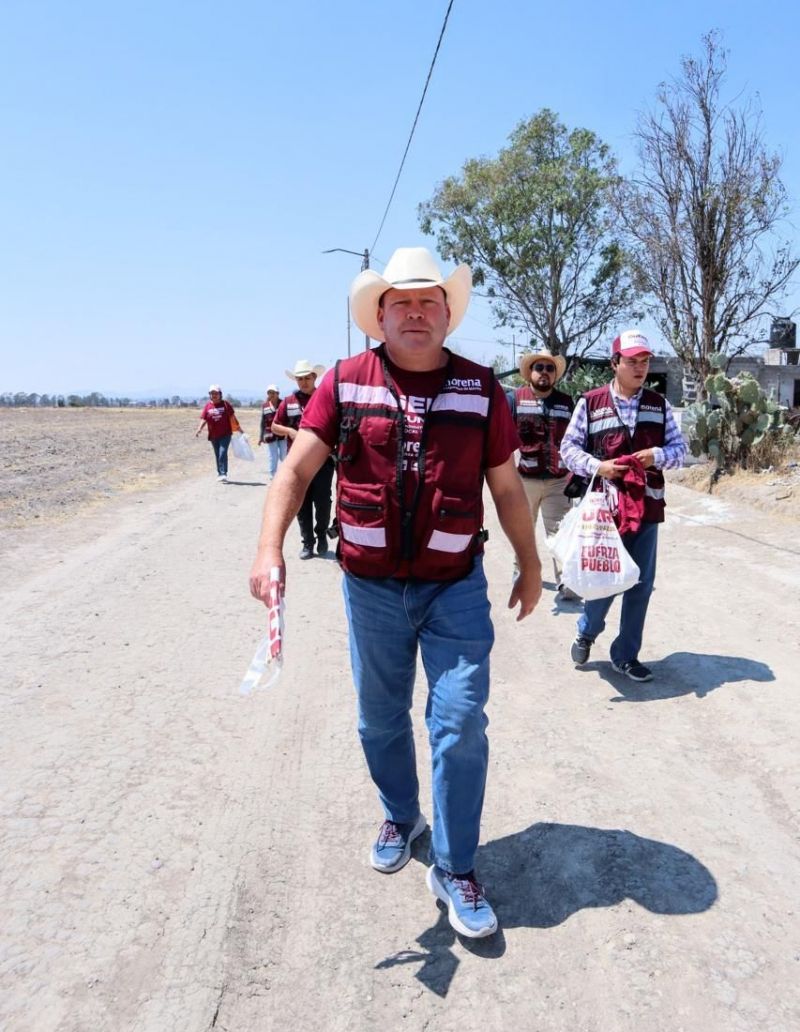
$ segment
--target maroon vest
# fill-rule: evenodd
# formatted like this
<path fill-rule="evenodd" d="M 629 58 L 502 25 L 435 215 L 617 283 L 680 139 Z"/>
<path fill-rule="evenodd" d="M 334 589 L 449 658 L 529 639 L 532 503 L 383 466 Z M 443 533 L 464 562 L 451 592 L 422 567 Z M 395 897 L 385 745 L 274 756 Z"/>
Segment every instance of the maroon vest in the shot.
<path fill-rule="evenodd" d="M 285 425 L 295 430 L 299 429 L 303 411 L 311 397 L 300 390 L 289 395 L 285 398 L 286 410 Z M 292 439 L 287 437 L 287 454 L 292 444 Z"/>
<path fill-rule="evenodd" d="M 609 384 L 590 391 L 584 395 L 587 407 L 588 427 L 588 440 L 587 451 L 602 461 L 630 454 L 640 450 L 664 446 L 666 417 L 666 402 L 662 395 L 643 387 L 639 404 L 636 425 L 632 436 L 619 418 Z M 664 492 L 665 483 L 663 474 L 660 470 L 648 469 L 646 473 L 644 515 L 644 522 L 660 523 L 664 521 Z"/>
<path fill-rule="evenodd" d="M 341 430 L 337 447 L 337 519 L 339 531 L 339 558 L 346 572 L 365 577 L 409 576 L 425 580 L 455 580 L 471 572 L 474 556 L 484 549 L 482 491 L 488 429 L 494 388 L 494 374 L 490 369 L 450 353 L 441 388 L 424 415 L 418 453 L 408 454 L 404 417 L 398 392 L 391 378 L 383 346 L 336 363 L 333 386 Z M 416 488 L 412 491 L 405 480 L 416 473 Z"/>
<path fill-rule="evenodd" d="M 262 441 L 266 443 L 272 442 L 276 440 L 276 435 L 271 432 L 271 427 L 275 417 L 277 409 L 268 404 L 262 406 Z"/>
<path fill-rule="evenodd" d="M 546 398 L 539 398 L 530 386 L 523 386 L 515 391 L 516 423 L 521 442 L 518 470 L 523 477 L 562 477 L 567 475 L 568 471 L 561 461 L 559 448 L 575 406 L 570 396 L 554 389 Z"/>

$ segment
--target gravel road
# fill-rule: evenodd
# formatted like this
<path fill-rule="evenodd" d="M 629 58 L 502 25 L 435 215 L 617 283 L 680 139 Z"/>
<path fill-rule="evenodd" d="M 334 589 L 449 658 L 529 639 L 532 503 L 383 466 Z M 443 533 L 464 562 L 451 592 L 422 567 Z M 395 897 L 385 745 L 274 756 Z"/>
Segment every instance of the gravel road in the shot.
<path fill-rule="evenodd" d="M 567 660 L 576 613 L 552 608 L 552 582 L 534 616 L 519 625 L 505 607 L 512 566 L 510 550 L 491 513 L 487 564 L 497 636 L 490 715 L 491 765 L 478 869 L 503 925 L 497 936 L 474 944 L 459 940 L 424 885 L 426 834 L 405 870 L 389 878 L 369 869 L 366 853 L 381 818 L 357 743 L 338 567 L 330 559 L 299 563 L 296 528 L 288 541 L 287 664 L 276 688 L 244 698 L 236 690 L 262 629 L 263 610 L 248 597 L 247 579 L 265 487 L 262 469 L 238 464 L 228 486 L 214 481 L 208 469 L 68 522 L 21 535 L 3 561 L 0 595 L 4 617 L 0 807 L 0 1028 L 7 1032 L 215 1032 L 517 1029 L 521 1032 L 789 1032 L 800 1027 L 798 678 L 800 543 L 787 523 L 672 485 L 643 657 L 657 675 L 649 686 L 623 680 L 607 663 L 608 633 L 581 672 Z M 424 801 L 429 791 L 421 682 L 415 704 Z"/>

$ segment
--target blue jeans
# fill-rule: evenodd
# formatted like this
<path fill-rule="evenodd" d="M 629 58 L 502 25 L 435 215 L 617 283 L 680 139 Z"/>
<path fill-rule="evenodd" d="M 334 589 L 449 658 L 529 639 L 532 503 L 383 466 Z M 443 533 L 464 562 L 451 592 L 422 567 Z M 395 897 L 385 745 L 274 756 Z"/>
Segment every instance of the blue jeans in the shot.
<path fill-rule="evenodd" d="M 211 443 L 215 456 L 218 475 L 227 475 L 228 469 L 228 449 L 233 435 L 229 434 L 215 439 L 211 439 Z"/>
<path fill-rule="evenodd" d="M 656 573 L 657 539 L 658 523 L 643 523 L 639 531 L 621 536 L 625 548 L 640 568 L 640 582 L 622 594 L 619 634 L 611 644 L 609 652 L 612 662 L 619 664 L 637 659 L 641 648 L 644 624 Z M 605 618 L 612 603 L 617 596 L 610 597 L 584 602 L 584 611 L 577 623 L 578 633 L 593 641 L 605 629 Z"/>
<path fill-rule="evenodd" d="M 487 718 L 484 711 L 489 691 L 489 656 L 494 637 L 482 560 L 478 558 L 469 576 L 455 582 L 362 578 L 344 574 L 343 589 L 350 630 L 351 661 L 358 701 L 359 734 L 370 773 L 379 793 L 386 819 L 401 823 L 413 823 L 420 811 L 414 740 L 410 716 L 418 646 L 428 681 L 426 721 L 432 758 L 432 861 L 447 872 L 464 873 L 472 870 L 479 837 L 488 762 Z"/>
<path fill-rule="evenodd" d="M 275 440 L 266 442 L 268 462 L 268 475 L 273 478 L 280 463 L 286 458 L 287 448 L 286 438 L 276 438 Z"/>

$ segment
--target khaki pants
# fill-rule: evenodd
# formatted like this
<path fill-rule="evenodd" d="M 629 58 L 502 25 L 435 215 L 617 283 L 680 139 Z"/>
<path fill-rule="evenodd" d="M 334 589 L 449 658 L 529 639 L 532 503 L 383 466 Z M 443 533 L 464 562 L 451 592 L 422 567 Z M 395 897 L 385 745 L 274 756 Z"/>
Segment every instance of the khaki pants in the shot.
<path fill-rule="evenodd" d="M 531 511 L 535 531 L 540 510 L 547 538 L 551 538 L 557 531 L 563 518 L 571 506 L 571 501 L 563 494 L 569 475 L 559 478 L 545 478 L 521 477 Z M 561 571 L 554 557 L 553 562 L 556 584 L 561 584 Z"/>

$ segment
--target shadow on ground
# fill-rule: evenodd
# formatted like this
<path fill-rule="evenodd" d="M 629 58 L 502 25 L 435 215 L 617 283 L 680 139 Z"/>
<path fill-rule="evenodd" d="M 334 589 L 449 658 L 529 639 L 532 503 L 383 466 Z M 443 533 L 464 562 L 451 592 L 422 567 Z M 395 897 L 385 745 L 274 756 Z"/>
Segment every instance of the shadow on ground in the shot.
<path fill-rule="evenodd" d="M 457 937 L 468 951 L 489 960 L 501 958 L 507 946 L 503 930 L 520 927 L 545 929 L 557 926 L 582 909 L 614 906 L 628 898 L 651 912 L 662 915 L 698 914 L 711 908 L 717 899 L 717 883 L 707 868 L 692 855 L 672 845 L 638 836 L 630 832 L 539 822 L 520 832 L 490 842 L 478 851 L 478 869 L 500 922 L 500 931 L 486 940 L 469 940 L 456 936 L 449 924 L 444 906 L 438 902 L 439 920 L 417 938 L 421 950 L 403 950 L 380 961 L 375 968 L 386 969 L 405 964 L 420 964 L 415 976 L 426 988 L 444 998 L 448 992 L 460 960 L 453 949 Z M 431 841 L 428 833 L 415 842 L 414 858 L 423 862 Z"/>
<path fill-rule="evenodd" d="M 610 663 L 591 663 L 580 669 L 587 671 L 594 669 L 620 694 L 611 698 L 611 702 L 646 702 L 659 701 L 693 694 L 700 699 L 719 687 L 738 682 L 775 682 L 775 675 L 766 663 L 742 657 L 682 652 L 676 652 L 657 662 L 648 663 L 653 672 L 653 682 L 637 683 L 614 671 Z"/>

